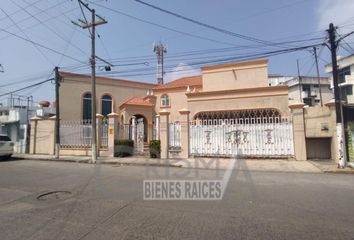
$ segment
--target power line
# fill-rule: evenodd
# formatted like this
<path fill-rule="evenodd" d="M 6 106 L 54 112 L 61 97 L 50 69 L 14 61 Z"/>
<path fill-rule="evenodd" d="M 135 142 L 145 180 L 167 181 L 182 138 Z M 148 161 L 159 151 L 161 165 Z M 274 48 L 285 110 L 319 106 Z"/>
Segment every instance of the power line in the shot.
<path fill-rule="evenodd" d="M 150 4 L 140 0 L 134 0 L 137 2 L 157 10 L 176 17 L 193 23 L 202 26 L 216 31 L 222 33 L 239 38 L 250 41 L 264 44 L 266 45 L 273 44 L 272 42 L 266 41 L 256 38 L 236 33 L 205 23 L 202 22 L 182 15 L 165 9 L 159 7 L 152 4 Z"/>
<path fill-rule="evenodd" d="M 105 9 L 116 13 L 130 18 L 147 24 L 151 25 L 168 30 L 174 32 L 185 35 L 191 37 L 209 41 L 212 42 L 222 44 L 231 46 L 235 46 L 235 44 L 221 41 L 198 35 L 190 33 L 185 32 L 156 23 L 146 20 L 134 16 L 115 9 L 104 6 L 104 5 L 89 1 L 92 4 Z"/>
<path fill-rule="evenodd" d="M 65 56 L 65 57 L 80 63 L 85 64 L 84 62 L 68 55 L 60 52 L 56 50 L 43 45 L 39 43 L 37 43 L 33 41 L 22 37 L 14 33 L 10 32 L 5 29 L 0 28 L 0 31 L 2 31 L 14 36 L 25 41 L 29 42 L 47 50 L 48 50 L 59 55 Z"/>
<path fill-rule="evenodd" d="M 28 11 L 18 4 L 12 0 L 13 4 L 20 8 L 33 18 L 37 20 L 40 24 L 47 28 L 47 29 L 65 42 L 71 42 L 71 40 L 66 39 L 60 34 L 56 31 L 51 28 L 44 22 L 40 19 Z M 85 55 L 86 55 L 86 52 L 79 47 L 74 44 L 71 43 L 71 47 L 72 46 L 79 51 Z"/>
<path fill-rule="evenodd" d="M 1 7 L 0 9 L 10 20 L 22 33 L 26 38 L 26 39 L 32 43 L 32 44 L 36 49 L 46 60 L 47 61 L 53 65 L 54 65 L 51 61 L 41 50 L 37 45 L 33 43 L 33 42 L 29 37 L 17 23 L 5 12 L 7 11 L 4 11 Z"/>
<path fill-rule="evenodd" d="M 55 79 L 53 78 L 49 78 L 51 79 L 47 79 L 43 81 L 30 85 L 16 90 L 10 91 L 12 92 L 5 93 L 0 95 L 0 97 L 12 94 L 18 92 L 28 89 L 33 87 L 38 86 L 47 82 L 52 81 Z"/>

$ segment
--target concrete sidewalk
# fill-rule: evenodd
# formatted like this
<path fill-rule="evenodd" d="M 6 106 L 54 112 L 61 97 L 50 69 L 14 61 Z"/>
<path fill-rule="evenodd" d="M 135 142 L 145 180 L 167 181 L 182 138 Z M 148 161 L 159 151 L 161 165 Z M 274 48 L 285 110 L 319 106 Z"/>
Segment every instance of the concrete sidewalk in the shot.
<path fill-rule="evenodd" d="M 186 160 L 174 159 L 162 160 L 164 159 L 153 159 L 141 157 L 137 157 L 132 157 L 123 158 L 105 157 L 98 157 L 97 164 L 114 164 L 127 165 L 148 166 L 175 167 L 199 169 L 227 169 L 230 163 L 230 159 L 226 158 L 191 158 Z M 301 172 L 316 173 L 327 172 L 332 169 L 337 166 L 329 163 L 330 168 L 323 168 L 324 165 L 316 164 L 311 161 L 300 161 L 284 159 L 237 159 L 234 168 L 241 171 L 257 171 L 280 172 Z M 44 161 L 58 161 L 84 163 L 90 163 L 92 157 L 86 156 L 61 156 L 59 160 L 50 155 L 17 154 L 13 158 L 18 159 Z"/>

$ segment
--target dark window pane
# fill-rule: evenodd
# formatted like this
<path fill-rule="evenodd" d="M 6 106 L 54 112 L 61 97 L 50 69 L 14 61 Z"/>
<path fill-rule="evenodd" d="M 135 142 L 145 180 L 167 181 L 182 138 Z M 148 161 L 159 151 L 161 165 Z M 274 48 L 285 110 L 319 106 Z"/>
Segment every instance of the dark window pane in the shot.
<path fill-rule="evenodd" d="M 0 141 L 11 141 L 11 139 L 7 136 L 0 135 Z"/>
<path fill-rule="evenodd" d="M 106 116 L 112 112 L 112 100 L 111 96 L 107 95 L 104 95 L 101 100 L 101 114 L 104 116 Z"/>
<path fill-rule="evenodd" d="M 87 120 L 92 119 L 91 112 L 91 95 L 92 94 L 88 93 L 83 96 L 83 120 Z"/>

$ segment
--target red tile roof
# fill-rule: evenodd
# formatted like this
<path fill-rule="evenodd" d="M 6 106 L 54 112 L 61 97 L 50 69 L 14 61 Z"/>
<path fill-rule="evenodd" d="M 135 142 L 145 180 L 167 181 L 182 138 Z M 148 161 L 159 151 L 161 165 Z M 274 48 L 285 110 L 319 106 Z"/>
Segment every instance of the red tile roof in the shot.
<path fill-rule="evenodd" d="M 202 76 L 200 75 L 198 76 L 184 77 L 167 83 L 162 85 L 159 85 L 153 88 L 155 90 L 165 89 L 169 89 L 185 87 L 190 86 L 190 87 L 195 86 L 202 86 Z"/>
<path fill-rule="evenodd" d="M 120 107 L 126 106 L 126 105 L 130 106 L 134 106 L 149 107 L 153 107 L 154 105 L 154 104 L 144 101 L 145 100 L 139 97 L 133 97 L 129 99 L 120 105 Z"/>

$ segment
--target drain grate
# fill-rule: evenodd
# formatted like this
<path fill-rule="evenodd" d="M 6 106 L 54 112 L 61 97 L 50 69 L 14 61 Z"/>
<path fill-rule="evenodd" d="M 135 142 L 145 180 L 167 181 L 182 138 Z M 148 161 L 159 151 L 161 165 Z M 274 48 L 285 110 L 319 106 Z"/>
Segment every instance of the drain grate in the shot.
<path fill-rule="evenodd" d="M 52 192 L 47 192 L 39 195 L 38 197 L 37 195 L 37 200 L 44 201 L 55 201 L 67 199 L 67 198 L 71 197 L 72 193 L 69 191 L 50 191 Z"/>

